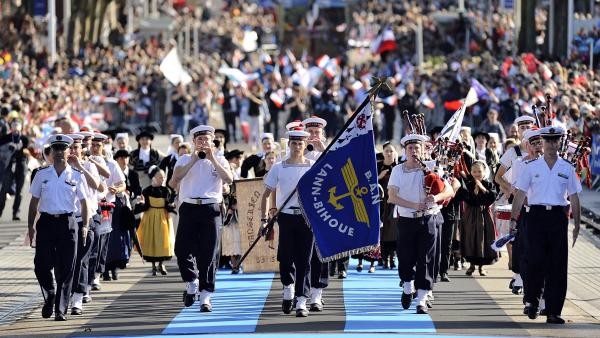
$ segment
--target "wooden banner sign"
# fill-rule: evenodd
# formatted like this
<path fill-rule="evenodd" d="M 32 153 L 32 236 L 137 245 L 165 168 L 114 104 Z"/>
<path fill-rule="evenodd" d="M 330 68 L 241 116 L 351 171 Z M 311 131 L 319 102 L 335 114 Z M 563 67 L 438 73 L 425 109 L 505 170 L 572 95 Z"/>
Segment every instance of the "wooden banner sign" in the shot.
<path fill-rule="evenodd" d="M 262 195 L 264 191 L 264 182 L 262 178 L 235 180 L 235 193 L 237 200 L 241 246 L 242 253 L 246 251 L 257 237 L 261 223 L 260 206 Z M 279 264 L 277 260 L 278 236 L 278 225 L 275 223 L 273 240 L 269 241 L 261 239 L 250 253 L 243 263 L 242 266 L 244 273 L 259 272 L 279 272 Z"/>

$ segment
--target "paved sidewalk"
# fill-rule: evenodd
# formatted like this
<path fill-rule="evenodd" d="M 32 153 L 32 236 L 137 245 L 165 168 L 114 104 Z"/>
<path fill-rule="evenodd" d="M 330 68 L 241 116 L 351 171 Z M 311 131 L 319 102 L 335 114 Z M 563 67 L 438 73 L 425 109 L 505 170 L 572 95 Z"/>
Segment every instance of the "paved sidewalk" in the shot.
<path fill-rule="evenodd" d="M 3 276 L 0 280 L 0 326 L 11 323 L 25 316 L 41 304 L 42 300 L 40 288 L 35 277 L 33 266 L 34 249 L 25 245 L 25 233 L 23 232 L 0 250 L 0 272 Z M 25 227 L 24 223 L 19 223 L 21 228 Z"/>

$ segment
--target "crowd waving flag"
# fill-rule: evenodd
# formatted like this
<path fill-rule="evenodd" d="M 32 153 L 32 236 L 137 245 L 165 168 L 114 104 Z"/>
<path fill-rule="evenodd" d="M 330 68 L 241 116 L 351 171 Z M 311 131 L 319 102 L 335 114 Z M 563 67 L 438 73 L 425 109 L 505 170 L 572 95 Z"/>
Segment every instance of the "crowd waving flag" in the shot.
<path fill-rule="evenodd" d="M 466 97 L 459 108 L 456 111 L 443 128 L 438 137 L 440 139 L 448 138 L 449 141 L 454 142 L 458 140 L 459 134 L 462 124 L 466 109 L 477 102 L 477 92 L 472 86 Z"/>
<path fill-rule="evenodd" d="M 370 251 L 378 246 L 380 221 L 379 206 L 381 198 L 378 183 L 372 118 L 373 114 L 369 96 L 353 115 L 342 132 L 332 142 L 330 146 L 308 172 L 300 179 L 297 190 L 304 217 L 314 233 L 319 258 L 323 263 L 350 255 Z"/>

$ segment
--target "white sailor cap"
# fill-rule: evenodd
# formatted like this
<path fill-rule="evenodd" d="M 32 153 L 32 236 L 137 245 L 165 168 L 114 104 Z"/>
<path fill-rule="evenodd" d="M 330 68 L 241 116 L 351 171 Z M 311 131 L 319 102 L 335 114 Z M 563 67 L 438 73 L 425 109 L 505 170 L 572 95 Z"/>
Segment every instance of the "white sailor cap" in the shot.
<path fill-rule="evenodd" d="M 541 136 L 541 130 L 538 128 L 531 128 L 524 132 L 523 137 L 524 140 L 531 141 L 537 138 L 540 138 Z"/>
<path fill-rule="evenodd" d="M 78 133 L 74 133 L 72 134 L 68 134 L 67 136 L 71 138 L 71 140 L 72 138 L 74 143 L 77 142 L 81 143 L 81 142 L 84 138 L 84 136 Z"/>
<path fill-rule="evenodd" d="M 296 128 L 295 130 L 291 130 L 287 132 L 288 138 L 290 140 L 306 140 L 310 135 L 311 134 L 307 132 L 300 128 Z"/>
<path fill-rule="evenodd" d="M 199 135 L 214 134 L 215 128 L 212 127 L 207 125 L 200 125 L 198 126 L 197 126 L 190 131 L 190 135 L 191 134 L 195 137 Z"/>
<path fill-rule="evenodd" d="M 293 130 L 298 127 L 302 127 L 303 126 L 303 122 L 299 120 L 296 120 L 291 122 L 287 124 L 286 125 L 286 130 L 291 131 L 289 130 Z"/>
<path fill-rule="evenodd" d="M 561 137 L 565 135 L 565 131 L 562 127 L 556 126 L 550 126 L 540 129 L 542 139 L 543 138 L 557 138 Z"/>
<path fill-rule="evenodd" d="M 177 139 L 181 139 L 179 140 L 183 141 L 183 136 L 179 134 L 170 134 L 170 142 L 172 143 Z"/>
<path fill-rule="evenodd" d="M 93 132 L 85 131 L 81 131 L 76 133 L 80 135 L 85 139 L 86 138 L 90 138 L 94 136 L 94 133 Z"/>
<path fill-rule="evenodd" d="M 128 133 L 117 133 L 115 136 L 115 140 L 124 139 L 129 139 L 129 137 Z"/>
<path fill-rule="evenodd" d="M 316 116 L 312 116 L 302 121 L 302 123 L 305 128 L 311 127 L 315 127 L 324 128 L 327 124 L 327 122 L 323 119 Z"/>
<path fill-rule="evenodd" d="M 51 136 L 50 136 L 47 141 L 50 146 L 61 145 L 68 147 L 73 143 L 73 139 L 70 137 L 66 135 L 62 134 L 56 134 Z"/>
<path fill-rule="evenodd" d="M 472 132 L 472 131 L 471 127 L 467 126 L 463 126 L 459 129 L 462 131 L 464 131 L 470 135 Z"/>
<path fill-rule="evenodd" d="M 514 123 L 518 125 L 524 124 L 535 123 L 536 121 L 533 117 L 525 115 L 519 117 L 514 120 Z"/>
<path fill-rule="evenodd" d="M 408 134 L 401 139 L 400 143 L 404 146 L 414 143 L 422 143 L 428 141 L 429 141 L 429 137 L 419 134 Z"/>
<path fill-rule="evenodd" d="M 94 133 L 92 139 L 92 140 L 97 141 L 103 141 L 109 138 L 105 135 L 101 133 Z"/>
<path fill-rule="evenodd" d="M 260 138 L 262 143 L 262 141 L 266 140 L 264 139 L 269 139 L 274 140 L 274 135 L 271 133 L 263 133 Z"/>

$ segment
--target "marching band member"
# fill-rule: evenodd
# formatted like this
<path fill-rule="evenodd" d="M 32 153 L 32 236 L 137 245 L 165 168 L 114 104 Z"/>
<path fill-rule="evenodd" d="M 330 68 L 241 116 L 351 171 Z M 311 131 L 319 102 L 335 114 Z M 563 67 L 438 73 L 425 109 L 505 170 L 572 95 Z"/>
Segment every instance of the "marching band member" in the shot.
<path fill-rule="evenodd" d="M 311 262 L 311 278 L 310 301 L 310 311 L 314 311 L 318 312 L 323 310 L 323 306 L 322 297 L 323 289 L 327 287 L 329 282 L 329 263 L 322 263 L 319 259 L 316 253 L 316 246 L 314 247 Z M 327 123 L 324 119 L 314 116 L 301 121 L 305 131 L 309 133 L 307 141 L 307 148 L 305 157 L 315 162 L 325 149 L 325 133 L 324 129 Z"/>
<path fill-rule="evenodd" d="M 427 194 L 424 185 L 424 174 L 419 158 L 423 156 L 424 144 L 428 137 L 418 134 L 409 134 L 402 138 L 401 143 L 405 148 L 406 162 L 394 167 L 388 183 L 388 202 L 395 204 L 394 215 L 398 217 L 397 225 L 398 229 L 397 250 L 398 257 L 399 275 L 403 284 L 402 305 L 404 309 L 409 309 L 415 287 L 417 291 L 417 314 L 424 314 L 428 312 L 426 302 L 429 291 L 433 289 L 434 277 L 434 263 L 437 224 L 443 221 L 437 202 L 453 196 L 452 188 L 447 183 L 440 193 L 435 195 Z"/>
<path fill-rule="evenodd" d="M 300 130 L 289 131 L 288 135 L 290 142 L 290 157 L 280 162 L 275 163 L 265 179 L 265 190 L 262 196 L 261 205 L 261 220 L 265 225 L 268 221 L 267 216 L 271 217 L 276 209 L 266 210 L 267 203 L 270 198 L 270 205 L 276 205 L 280 212 L 278 217 L 279 231 L 279 239 L 278 256 L 281 281 L 283 285 L 283 296 L 282 309 L 285 314 L 289 314 L 292 310 L 294 296 L 296 301 L 296 317 L 308 317 L 307 302 L 310 293 L 311 281 L 311 259 L 313 254 L 314 240 L 313 234 L 302 215 L 297 196 L 295 192 L 287 205 L 281 206 L 287 197 L 294 191 L 300 179 L 310 168 L 315 162 L 307 159 L 304 153 L 310 133 Z"/>
<path fill-rule="evenodd" d="M 82 150 L 82 145 L 83 135 L 77 134 L 68 134 L 74 140 L 70 147 L 69 165 L 72 165 L 82 173 L 85 177 L 84 186 L 87 198 L 88 216 L 88 224 L 93 224 L 92 215 L 96 214 L 98 207 L 96 196 L 98 190 L 104 191 L 104 187 L 101 183 L 99 175 L 96 166 L 87 160 L 83 161 Z M 73 282 L 73 290 L 71 311 L 71 315 L 81 315 L 83 308 L 83 298 L 88 290 L 89 260 L 94 240 L 94 231 L 87 231 L 87 238 L 83 241 L 79 241 L 77 249 L 77 256 Z M 79 212 L 74 215 L 81 231 L 84 223 L 82 218 L 81 206 L 78 207 Z"/>
<path fill-rule="evenodd" d="M 516 183 L 516 191 L 511 216 L 511 229 L 516 229 L 517 220 L 526 196 L 528 201 L 530 210 L 527 218 L 526 235 L 528 255 L 527 274 L 528 297 L 532 302 L 528 312 L 529 318 L 534 319 L 538 316 L 540 298 L 544 289 L 547 323 L 564 324 L 564 320 L 560 317 L 564 303 L 567 287 L 568 239 L 567 235 L 569 214 L 568 208 L 570 203 L 575 226 L 573 230 L 573 246 L 579 234 L 581 212 L 579 194 L 582 188 L 574 168 L 571 163 L 559 157 L 560 140 L 566 134 L 562 128 L 549 126 L 541 129 L 544 152 L 543 156 L 526 164 Z"/>
<path fill-rule="evenodd" d="M 77 253 L 78 237 L 84 242 L 87 237 L 89 215 L 85 192 L 84 182 L 81 172 L 67 164 L 68 148 L 74 140 L 66 135 L 58 134 L 50 137 L 48 141 L 52 148 L 53 165 L 38 171 L 29 189 L 32 196 L 29 206 L 28 220 L 29 236 L 31 243 L 37 230 L 35 247 L 34 270 L 42 291 L 45 301 L 42 311 L 43 318 L 50 318 L 54 312 L 56 321 L 64 321 L 71 296 L 72 282 Z M 73 214 L 78 212 L 76 201 L 80 201 L 82 220 L 81 233 L 79 230 Z M 41 214 L 34 231 L 33 223 L 38 211 Z M 56 281 L 56 289 L 52 273 L 53 268 Z"/>
<path fill-rule="evenodd" d="M 522 287 L 523 289 L 525 304 L 525 315 L 529 309 L 531 302 L 528 297 L 527 276 L 527 251 L 526 228 L 528 211 L 528 203 L 526 199 L 521 210 L 521 214 L 516 226 L 517 232 L 514 241 L 518 245 L 513 245 L 513 270 L 519 274 L 519 278 L 515 282 L 515 287 Z M 514 162 L 512 170 L 511 181 L 514 188 L 517 179 L 521 174 L 526 164 L 538 158 L 543 152 L 541 132 L 538 128 L 533 128 L 525 131 L 523 139 L 527 150 L 528 155 Z M 545 303 L 543 297 L 539 304 L 541 311 L 545 309 Z"/>
<path fill-rule="evenodd" d="M 275 143 L 274 139 L 273 134 L 269 133 L 263 133 L 261 137 L 262 151 L 256 154 L 251 155 L 242 162 L 241 171 L 241 178 L 248 178 L 249 169 L 253 169 L 254 175 L 256 177 L 263 177 L 265 174 L 264 155 L 270 151 L 275 150 Z"/>
<path fill-rule="evenodd" d="M 171 187 L 179 187 L 180 217 L 175 242 L 175 253 L 181 276 L 186 285 L 186 289 L 183 294 L 183 300 L 186 307 L 193 305 L 197 292 L 200 292 L 201 312 L 212 312 L 212 305 L 210 299 L 215 289 L 215 279 L 219 250 L 218 244 L 219 236 L 219 227 L 222 223 L 222 218 L 220 205 L 223 197 L 223 184 L 231 184 L 234 180 L 228 163 L 223 157 L 214 155 L 216 151 L 213 144 L 215 128 L 205 125 L 194 127 L 190 132 L 193 136 L 195 152 L 189 155 L 182 155 L 175 166 L 174 174 L 170 183 Z"/>
<path fill-rule="evenodd" d="M 116 195 L 125 191 L 125 179 L 123 173 L 114 160 L 111 154 L 109 158 L 104 150 L 104 142 L 108 137 L 100 133 L 94 133 L 92 140 L 91 154 L 90 158 L 99 163 L 107 168 L 109 175 L 103 182 L 106 186 L 106 191 L 102 192 L 97 195 L 99 202 L 114 203 L 116 199 Z M 96 226 L 94 229 L 96 238 L 98 238 L 97 245 L 92 248 L 92 252 L 90 256 L 90 274 L 87 281 L 92 280 L 91 290 L 100 290 L 100 275 L 105 272 L 107 253 L 108 255 L 108 241 L 112 227 L 112 223 L 107 232 L 101 227 Z"/>
<path fill-rule="evenodd" d="M 527 156 L 525 145 L 521 143 L 512 147 L 507 148 L 500 159 L 500 167 L 499 167 L 495 177 L 495 182 L 499 184 L 501 192 L 503 193 L 505 198 L 507 199 L 514 194 L 513 188 L 510 183 L 504 177 L 507 172 L 513 165 L 515 160 L 524 156 Z M 514 294 L 518 294 L 522 292 L 521 279 L 519 273 L 513 270 L 513 256 L 512 252 L 514 243 L 506 245 L 509 257 L 509 269 L 513 271 L 514 275 L 509 285 Z M 522 140 L 525 131 L 532 128 L 535 122 L 535 118 L 528 116 L 520 116 L 513 121 L 518 127 L 517 135 Z M 515 286 L 515 282 L 518 284 Z"/>

